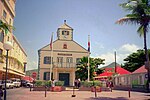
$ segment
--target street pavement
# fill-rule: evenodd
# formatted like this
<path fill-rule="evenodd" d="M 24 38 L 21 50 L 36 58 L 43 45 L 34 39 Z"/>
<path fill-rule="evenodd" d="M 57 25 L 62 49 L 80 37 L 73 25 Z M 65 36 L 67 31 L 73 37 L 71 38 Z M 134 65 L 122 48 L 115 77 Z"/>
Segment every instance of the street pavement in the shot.
<path fill-rule="evenodd" d="M 99 92 L 98 91 L 97 96 L 95 99 L 95 94 L 94 92 L 86 91 L 75 91 L 75 93 L 76 97 L 72 97 L 73 92 L 71 91 L 54 92 L 52 92 L 48 91 L 46 97 L 45 96 L 45 91 L 30 91 L 30 89 L 28 88 L 15 88 L 17 89 L 13 89 L 7 90 L 7 100 L 150 100 L 150 93 L 133 92 L 131 90 L 131 96 L 129 99 L 128 91 L 124 91 L 114 90 L 111 92 Z"/>

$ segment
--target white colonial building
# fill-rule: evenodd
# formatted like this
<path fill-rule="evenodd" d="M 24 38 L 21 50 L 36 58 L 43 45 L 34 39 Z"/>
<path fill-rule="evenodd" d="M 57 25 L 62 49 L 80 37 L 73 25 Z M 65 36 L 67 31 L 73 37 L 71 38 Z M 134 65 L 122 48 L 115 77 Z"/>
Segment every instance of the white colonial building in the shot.
<path fill-rule="evenodd" d="M 39 50 L 38 49 L 39 60 L 38 64 L 39 74 L 39 79 L 42 80 L 50 80 L 50 70 L 52 70 L 52 76 L 53 79 L 58 80 L 64 81 L 65 85 L 73 85 L 75 77 L 76 65 L 80 59 L 81 58 L 84 56 L 88 56 L 88 51 L 79 44 L 73 40 L 73 30 L 70 26 L 66 24 L 66 20 L 63 25 L 58 28 L 57 33 L 57 40 L 53 41 L 53 50 L 50 49 L 50 44 L 49 44 L 45 46 Z M 52 63 L 51 60 L 51 55 L 52 57 Z M 51 63 L 52 65 L 52 69 L 51 68 Z"/>

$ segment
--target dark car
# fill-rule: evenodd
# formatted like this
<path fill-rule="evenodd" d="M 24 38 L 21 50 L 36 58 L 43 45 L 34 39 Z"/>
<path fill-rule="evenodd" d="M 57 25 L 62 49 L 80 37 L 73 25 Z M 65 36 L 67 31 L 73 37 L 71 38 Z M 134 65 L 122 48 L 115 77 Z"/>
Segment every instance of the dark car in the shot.
<path fill-rule="evenodd" d="M 26 80 L 21 80 L 21 86 L 26 87 L 33 87 L 33 84 L 30 82 Z"/>
<path fill-rule="evenodd" d="M 26 87 L 28 82 L 29 81 L 24 80 L 21 80 L 21 85 L 22 87 Z"/>

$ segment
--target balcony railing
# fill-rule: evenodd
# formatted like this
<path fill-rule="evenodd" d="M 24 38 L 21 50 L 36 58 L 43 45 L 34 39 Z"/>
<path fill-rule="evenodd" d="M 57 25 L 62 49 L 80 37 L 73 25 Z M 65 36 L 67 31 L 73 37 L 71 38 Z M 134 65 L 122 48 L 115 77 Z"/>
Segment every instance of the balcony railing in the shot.
<path fill-rule="evenodd" d="M 61 68 L 75 68 L 76 67 L 76 63 L 70 63 L 64 62 L 60 63 L 56 62 L 53 62 L 53 67 L 54 67 L 58 68 L 56 67 Z"/>

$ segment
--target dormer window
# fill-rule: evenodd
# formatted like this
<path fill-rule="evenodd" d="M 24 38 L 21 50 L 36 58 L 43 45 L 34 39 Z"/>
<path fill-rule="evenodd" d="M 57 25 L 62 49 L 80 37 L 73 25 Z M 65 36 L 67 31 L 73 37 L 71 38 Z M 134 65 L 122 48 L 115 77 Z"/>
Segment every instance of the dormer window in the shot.
<path fill-rule="evenodd" d="M 69 35 L 69 31 L 62 31 L 62 35 Z"/>

